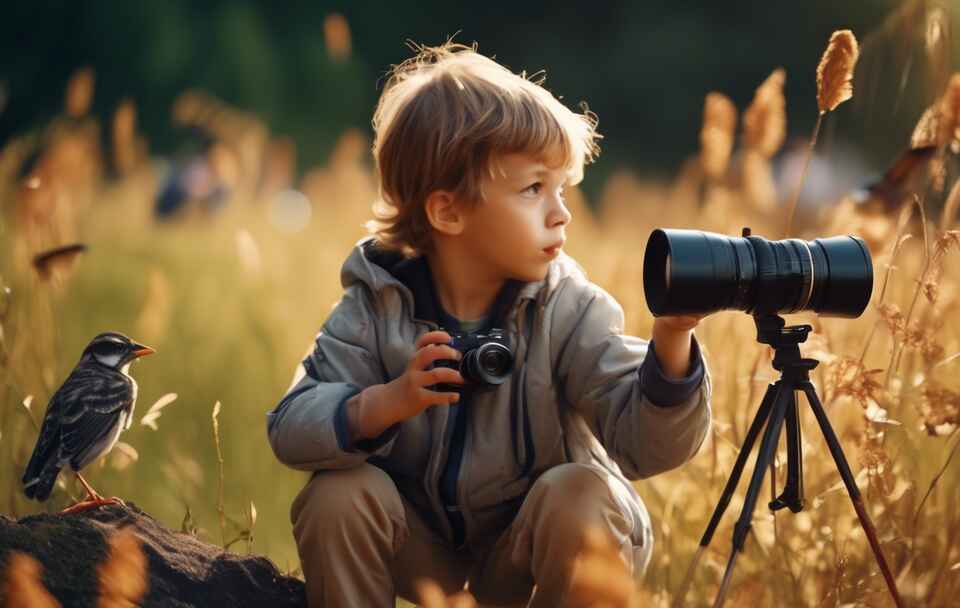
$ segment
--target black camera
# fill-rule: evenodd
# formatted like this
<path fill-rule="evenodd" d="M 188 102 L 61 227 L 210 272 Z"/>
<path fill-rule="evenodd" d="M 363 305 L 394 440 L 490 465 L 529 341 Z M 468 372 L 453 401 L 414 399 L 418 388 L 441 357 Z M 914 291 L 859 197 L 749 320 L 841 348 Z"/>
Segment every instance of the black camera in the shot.
<path fill-rule="evenodd" d="M 772 315 L 810 310 L 823 315 L 853 318 L 860 316 L 869 303 L 873 287 L 873 270 L 870 252 L 863 240 L 855 236 L 839 236 L 806 241 L 799 239 L 772 241 L 751 234 L 748 227 L 740 238 L 693 230 L 659 229 L 653 231 L 647 243 L 644 260 L 644 289 L 648 307 L 655 316 L 710 313 L 721 310 L 739 310 L 755 315 Z"/>
<path fill-rule="evenodd" d="M 446 330 L 452 337 L 450 346 L 463 354 L 460 361 L 445 359 L 438 360 L 429 368 L 444 367 L 458 369 L 468 385 L 473 385 L 479 388 L 488 388 L 498 386 L 506 381 L 513 369 L 514 357 L 507 338 L 503 330 L 494 328 L 487 334 L 471 334 Z M 442 383 L 436 386 L 435 391 L 458 391 L 466 385 L 454 385 Z"/>

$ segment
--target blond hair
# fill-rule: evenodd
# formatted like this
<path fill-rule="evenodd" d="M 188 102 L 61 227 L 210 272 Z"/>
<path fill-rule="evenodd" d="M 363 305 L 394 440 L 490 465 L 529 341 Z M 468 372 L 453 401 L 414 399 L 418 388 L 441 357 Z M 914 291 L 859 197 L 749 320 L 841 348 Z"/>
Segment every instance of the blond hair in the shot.
<path fill-rule="evenodd" d="M 574 113 L 541 86 L 543 80 L 530 80 L 524 71 L 519 75 L 475 51 L 477 47 L 448 42 L 438 47 L 410 45 L 417 55 L 392 68 L 373 117 L 374 137 L 373 152 L 378 174 L 380 198 L 373 207 L 375 219 L 368 221 L 365 227 L 387 248 L 411 256 L 432 249 L 432 231 L 423 206 L 429 193 L 445 189 L 470 206 L 483 202 L 482 177 L 495 175 L 498 155 L 528 152 L 565 168 L 569 185 L 582 181 L 584 165 L 593 161 L 599 152 L 596 116 L 582 104 L 582 114 Z"/>

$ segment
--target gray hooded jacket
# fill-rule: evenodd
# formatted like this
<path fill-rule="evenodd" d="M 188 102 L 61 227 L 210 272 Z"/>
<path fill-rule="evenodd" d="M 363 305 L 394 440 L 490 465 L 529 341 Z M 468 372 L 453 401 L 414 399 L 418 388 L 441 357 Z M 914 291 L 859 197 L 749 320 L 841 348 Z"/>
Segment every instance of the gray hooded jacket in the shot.
<path fill-rule="evenodd" d="M 298 369 L 293 385 L 267 419 L 269 440 L 279 461 L 294 468 L 310 471 L 349 468 L 368 461 L 388 472 L 403 496 L 455 546 L 498 535 L 509 524 L 535 479 L 547 469 L 570 461 L 601 466 L 625 486 L 636 501 L 626 507 L 646 538 L 650 535 L 648 514 L 628 480 L 645 478 L 681 465 L 697 452 L 710 425 L 711 380 L 694 338 L 689 377 L 675 381 L 664 377 L 649 341 L 623 334 L 624 314 L 614 297 L 588 280 L 581 266 L 564 253 L 551 263 L 545 280 L 527 283 L 510 280 L 496 301 L 491 321 L 503 325 L 517 362 L 510 378 L 492 391 L 475 392 L 455 406 L 434 406 L 384 431 L 379 437 L 352 442 L 346 421 L 344 402 L 367 386 L 389 382 L 404 373 L 420 335 L 441 328 L 438 319 L 450 318 L 437 309 L 426 258 L 406 259 L 377 247 L 373 236 L 359 241 L 342 267 L 343 296 L 324 323 L 312 351 Z M 442 496 L 441 477 L 448 481 L 452 469 L 456 506 Z M 456 435 L 454 421 L 462 412 L 465 432 Z"/>

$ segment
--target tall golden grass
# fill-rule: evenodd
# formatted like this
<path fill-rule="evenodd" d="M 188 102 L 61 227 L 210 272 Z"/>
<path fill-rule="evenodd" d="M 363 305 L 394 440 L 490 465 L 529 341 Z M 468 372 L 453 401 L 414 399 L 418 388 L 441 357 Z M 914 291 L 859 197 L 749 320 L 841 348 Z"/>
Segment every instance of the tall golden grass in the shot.
<path fill-rule="evenodd" d="M 254 117 L 200 93 L 188 93 L 174 106 L 174 119 L 206 129 L 217 139 L 209 161 L 232 191 L 227 205 L 215 215 L 192 207 L 177 221 L 158 225 L 151 214 L 159 176 L 145 156 L 132 99 L 117 110 L 112 155 L 97 146 L 98 121 L 87 114 L 84 87 L 93 87 L 93 72 L 82 72 L 71 86 L 64 116 L 53 118 L 47 131 L 6 142 L 0 161 L 3 248 L 0 252 L 0 482 L 3 512 L 14 516 L 59 509 L 79 494 L 68 476 L 47 504 L 27 503 L 18 485 L 45 405 L 92 335 L 107 328 L 127 332 L 156 347 L 158 355 L 132 369 L 141 387 L 136 425 L 122 437 L 126 445 L 86 471 L 102 492 L 132 501 L 167 524 L 220 544 L 246 539 L 247 550 L 267 555 L 289 572 L 298 572 L 288 508 L 306 476 L 277 464 L 267 444 L 264 414 L 287 388 L 294 368 L 340 294 L 339 267 L 358 238 L 377 192 L 362 134 L 345 132 L 327 165 L 308 169 L 295 185 L 290 145 Z M 910 605 L 948 606 L 960 592 L 960 499 L 956 458 L 960 412 L 960 335 L 955 186 L 950 200 L 939 217 L 927 217 L 930 201 L 905 200 L 900 215 L 879 217 L 885 237 L 872 240 L 877 285 L 870 308 L 856 321 L 790 314 L 787 322 L 815 325 L 803 352 L 822 361 L 812 375 L 849 459 L 904 597 Z M 623 573 L 599 539 L 590 540 L 576 589 L 610 605 L 669 605 L 682 580 L 766 386 L 775 379 L 768 347 L 758 345 L 750 317 L 731 312 L 708 316 L 697 329 L 714 382 L 714 428 L 697 458 L 679 469 L 636 484 L 655 521 L 656 547 L 644 588 L 621 594 Z M 779 237 L 785 196 L 750 205 L 770 184 L 750 184 L 751 174 L 729 164 L 726 139 L 709 171 L 712 194 L 704 207 L 701 172 L 684 173 L 674 183 L 643 182 L 625 171 L 612 175 L 592 207 L 576 188 L 568 197 L 573 214 L 567 251 L 625 307 L 628 334 L 648 337 L 653 320 L 644 303 L 639 247 L 655 227 L 687 227 L 737 235 L 743 225 L 771 238 Z M 802 407 L 803 466 L 808 508 L 799 514 L 774 515 L 760 506 L 728 596 L 728 605 L 890 606 L 885 585 L 810 411 Z M 742 507 L 743 482 L 694 578 L 688 604 L 707 605 L 715 595 L 730 547 L 734 515 Z M 769 138 L 755 133 L 758 109 L 745 115 L 745 136 L 759 163 L 767 163 L 782 141 L 782 73 L 776 71 L 757 97 L 773 115 Z M 310 215 L 301 230 L 276 220 L 278 203 L 294 185 L 308 198 Z M 31 263 L 37 253 L 78 241 L 89 248 L 40 275 Z M 795 233 L 804 237 L 824 236 L 837 217 L 799 216 Z M 736 117 L 725 104 L 722 135 L 732 139 Z M 30 173 L 16 175 L 25 158 L 38 149 L 43 151 Z M 28 587 L 38 569 L 21 559 L 17 564 Z M 109 180 L 103 170 L 113 162 L 120 170 Z M 775 464 L 779 480 L 785 473 L 782 453 Z M 855 212 L 849 211 L 850 230 L 859 231 Z M 443 605 L 435 593 L 424 605 Z"/>

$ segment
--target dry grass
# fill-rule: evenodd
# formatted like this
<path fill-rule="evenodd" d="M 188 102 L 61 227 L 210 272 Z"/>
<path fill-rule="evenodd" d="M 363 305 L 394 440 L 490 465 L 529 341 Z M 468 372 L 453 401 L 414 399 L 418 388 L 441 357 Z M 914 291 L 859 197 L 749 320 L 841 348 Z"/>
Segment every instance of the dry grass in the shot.
<path fill-rule="evenodd" d="M 108 541 L 108 554 L 106 560 L 97 567 L 100 594 L 96 608 L 135 608 L 148 592 L 149 580 L 147 574 L 147 558 L 141 546 L 141 542 L 133 531 L 128 529 L 120 529 L 112 534 Z"/>
<path fill-rule="evenodd" d="M 9 557 L 5 574 L 5 587 L 3 591 L 4 605 L 10 608 L 60 608 L 60 604 L 46 589 L 41 579 L 42 565 L 29 555 L 17 552 L 12 552 Z"/>
<path fill-rule="evenodd" d="M 833 32 L 816 70 L 817 98 L 819 113 L 807 149 L 800 178 L 790 202 L 787 214 L 786 228 L 782 238 L 792 237 L 792 223 L 812 155 L 824 117 L 829 112 L 853 96 L 853 76 L 855 66 L 859 57 L 859 48 L 856 38 L 850 30 L 840 30 Z"/>
<path fill-rule="evenodd" d="M 701 147 L 701 161 L 704 172 L 710 180 L 719 180 L 726 172 L 734 142 L 737 117 L 736 109 L 732 101 L 726 96 L 718 92 L 711 92 L 706 96 L 704 105 L 703 124 L 700 135 Z"/>
<path fill-rule="evenodd" d="M 817 68 L 816 77 L 818 93 L 817 97 L 818 107 L 821 114 L 832 111 L 839 105 L 853 96 L 853 86 L 852 82 L 854 70 L 859 54 L 859 46 L 853 33 L 849 30 L 840 30 L 833 33 L 826 49 Z"/>
<path fill-rule="evenodd" d="M 780 149 L 786 137 L 786 111 L 783 91 L 786 75 L 782 68 L 778 68 L 758 87 L 751 103 L 743 114 L 743 139 L 744 149 L 741 181 L 743 193 L 748 201 L 758 213 L 769 213 L 775 209 L 777 202 L 777 195 L 770 160 Z"/>
<path fill-rule="evenodd" d="M 25 502 L 17 483 L 36 436 L 34 421 L 92 334 L 110 328 L 147 338 L 159 355 L 133 371 L 140 384 L 141 416 L 169 392 L 178 395 L 176 405 L 158 417 L 161 406 L 123 436 L 134 451 L 115 450 L 107 459 L 126 458 L 126 467 L 89 467 L 96 487 L 135 502 L 161 520 L 206 538 L 227 524 L 250 543 L 259 508 L 257 549 L 291 572 L 298 564 L 288 519 L 289 503 L 306 478 L 276 463 L 266 442 L 264 414 L 287 388 L 294 367 L 341 291 L 338 278 L 341 262 L 362 232 L 375 192 L 362 135 L 345 133 L 328 166 L 311 168 L 298 187 L 309 199 L 310 218 L 300 226 L 279 215 L 293 174 L 290 148 L 254 118 L 194 92 L 177 104 L 177 118 L 215 133 L 219 145 L 209 160 L 233 194 L 217 215 L 192 206 L 180 221 L 160 226 L 149 215 L 159 178 L 139 150 L 132 105 L 117 119 L 120 177 L 106 180 L 103 167 L 113 161 L 90 137 L 100 125 L 80 110 L 89 74 L 71 86 L 70 114 L 52 121 L 49 136 L 8 142 L 0 161 L 0 194 L 5 212 L 1 226 L 0 283 L 11 290 L 0 302 L 0 487 L 4 487 L 2 512 L 14 515 L 59 508 L 69 500 L 69 478 L 46 505 Z M 953 203 L 944 217 L 916 219 L 922 206 L 910 206 L 913 222 L 892 217 L 874 218 L 887 227 L 872 249 L 878 286 L 869 310 L 856 321 L 791 315 L 789 323 L 810 322 L 816 329 L 802 350 L 822 362 L 812 375 L 861 488 L 905 600 L 911 605 L 946 606 L 960 593 L 960 499 L 956 458 L 960 417 L 960 325 L 956 314 L 960 281 Z M 756 344 L 752 319 L 741 313 L 723 313 L 706 318 L 697 330 L 714 382 L 714 427 L 699 456 L 680 469 L 637 484 L 654 520 L 657 542 L 643 592 L 621 593 L 623 570 L 598 540 L 582 563 L 581 591 L 609 577 L 602 590 L 609 605 L 669 605 L 678 589 L 767 384 L 775 379 L 767 348 Z M 804 478 L 808 508 L 799 514 L 771 514 L 761 505 L 734 577 L 727 605 L 886 606 L 891 600 L 809 408 L 802 408 Z M 720 193 L 702 209 L 700 172 L 684 172 L 672 185 L 640 181 L 626 172 L 612 176 L 592 211 L 580 191 L 569 194 L 574 218 L 567 247 L 595 281 L 615 295 L 627 313 L 627 333 L 648 337 L 653 322 L 644 302 L 638 254 L 644 237 L 655 227 L 687 227 L 737 235 L 748 224 L 757 234 L 776 237 L 783 217 L 751 206 L 749 177 L 731 181 L 725 159 L 714 177 Z M 693 578 L 688 605 L 707 605 L 716 593 L 746 482 L 742 484 Z M 72 262 L 40 276 L 30 262 L 37 253 L 76 241 L 90 248 Z M 834 218 L 803 217 L 794 231 L 803 237 L 824 236 Z M 41 140 L 46 150 L 32 173 L 17 179 L 18 162 Z M 210 403 L 223 402 L 215 446 L 209 441 Z M 438 599 L 426 586 L 424 606 L 469 605 L 469 599 Z M 20 566 L 24 584 L 37 578 L 36 568 Z M 786 476 L 782 452 L 776 464 L 777 478 Z M 782 195 L 768 205 L 785 207 Z M 22 406 L 31 395 L 34 412 Z"/>

